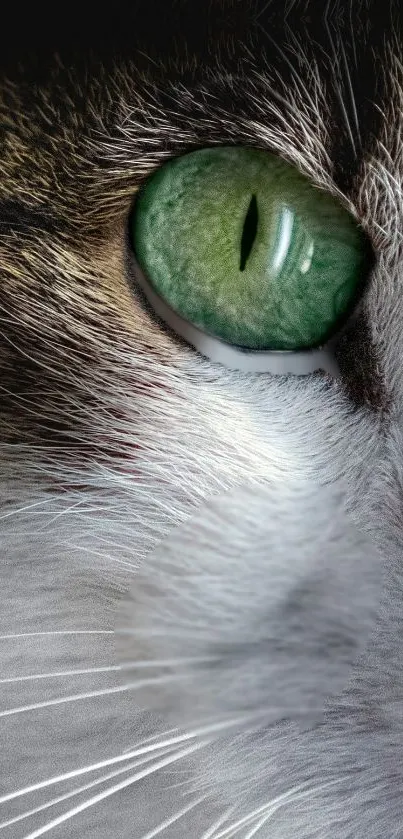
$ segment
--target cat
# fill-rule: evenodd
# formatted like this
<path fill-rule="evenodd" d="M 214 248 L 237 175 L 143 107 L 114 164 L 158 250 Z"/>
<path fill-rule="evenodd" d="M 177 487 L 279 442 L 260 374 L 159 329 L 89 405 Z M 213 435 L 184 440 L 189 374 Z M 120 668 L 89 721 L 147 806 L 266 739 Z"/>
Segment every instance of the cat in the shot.
<path fill-rule="evenodd" d="M 0 93 L 0 321 L 1 556 L 0 571 L 0 830 L 11 839 L 44 836 L 97 839 L 252 839 L 348 839 L 394 839 L 403 835 L 402 684 L 403 308 L 401 288 L 403 156 L 403 47 L 398 6 L 368 2 L 245 2 L 166 2 L 151 0 L 98 12 L 91 22 L 64 17 L 40 49 L 40 36 L 48 21 L 36 10 L 3 36 Z M 338 375 L 320 369 L 303 376 L 244 371 L 205 356 L 154 312 L 136 281 L 128 226 L 135 197 L 151 175 L 167 162 L 193 150 L 234 144 L 274 153 L 345 207 L 367 235 L 375 256 L 355 320 L 339 336 L 336 352 Z"/>

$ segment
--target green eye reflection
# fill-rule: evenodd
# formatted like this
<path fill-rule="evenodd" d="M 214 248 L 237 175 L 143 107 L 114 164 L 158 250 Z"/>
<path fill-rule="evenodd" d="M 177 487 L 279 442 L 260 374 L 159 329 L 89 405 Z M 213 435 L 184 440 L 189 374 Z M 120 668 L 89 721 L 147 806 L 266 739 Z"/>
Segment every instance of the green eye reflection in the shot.
<path fill-rule="evenodd" d="M 233 345 L 256 350 L 296 350 L 320 346 L 330 337 L 351 312 L 371 264 L 372 252 L 366 236 L 349 213 L 330 195 L 315 187 L 292 166 L 276 156 L 262 150 L 232 146 L 199 150 L 171 160 L 152 175 L 139 192 L 131 218 L 132 245 L 139 264 L 152 287 L 180 316 L 207 333 Z"/>

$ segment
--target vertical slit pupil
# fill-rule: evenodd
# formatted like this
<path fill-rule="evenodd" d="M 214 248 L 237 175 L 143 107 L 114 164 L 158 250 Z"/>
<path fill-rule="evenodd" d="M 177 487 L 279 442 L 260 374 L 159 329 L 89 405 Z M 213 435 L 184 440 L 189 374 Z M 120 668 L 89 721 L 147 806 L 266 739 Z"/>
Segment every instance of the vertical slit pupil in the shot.
<path fill-rule="evenodd" d="M 241 244 L 241 248 L 240 271 L 244 271 L 256 237 L 258 220 L 258 212 L 256 196 L 254 194 L 251 199 L 245 219 L 242 236 Z"/>

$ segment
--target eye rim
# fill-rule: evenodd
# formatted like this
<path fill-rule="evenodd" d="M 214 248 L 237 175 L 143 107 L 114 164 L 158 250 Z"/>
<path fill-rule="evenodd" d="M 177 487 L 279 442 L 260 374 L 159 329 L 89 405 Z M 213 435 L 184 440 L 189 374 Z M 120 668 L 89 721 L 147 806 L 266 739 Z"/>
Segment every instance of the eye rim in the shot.
<path fill-rule="evenodd" d="M 358 284 L 347 311 L 336 320 L 334 330 L 323 344 L 297 350 L 257 350 L 234 344 L 227 343 L 218 337 L 204 331 L 177 313 L 155 289 L 138 262 L 133 241 L 130 223 L 141 193 L 150 178 L 161 167 L 156 167 L 142 182 L 133 197 L 128 215 L 127 234 L 127 242 L 132 274 L 150 308 L 165 326 L 212 363 L 221 364 L 232 370 L 249 373 L 266 373 L 279 376 L 290 375 L 305 376 L 320 372 L 328 373 L 332 378 L 341 378 L 341 370 L 336 355 L 337 348 L 345 333 L 349 332 L 361 318 L 363 311 L 363 299 L 378 258 L 371 238 L 361 224 L 355 213 L 342 201 L 345 210 L 352 216 L 366 237 L 366 269 Z M 220 144 L 216 146 L 197 146 L 179 155 L 170 155 L 162 165 L 192 152 L 209 148 L 225 148 Z M 285 159 L 270 149 L 263 149 L 271 155 Z M 239 144 L 228 144 L 229 149 Z M 240 144 L 242 148 L 249 148 L 244 144 Z"/>
<path fill-rule="evenodd" d="M 341 372 L 336 356 L 336 348 L 344 333 L 356 323 L 361 313 L 363 291 L 352 312 L 325 344 L 316 348 L 297 350 L 255 350 L 226 343 L 219 338 L 206 333 L 182 317 L 155 291 L 138 262 L 129 240 L 131 271 L 134 279 L 155 314 L 174 332 L 203 356 L 212 362 L 221 364 L 230 369 L 246 373 L 268 373 L 274 375 L 288 375 L 307 376 L 322 370 L 333 378 L 340 378 Z"/>

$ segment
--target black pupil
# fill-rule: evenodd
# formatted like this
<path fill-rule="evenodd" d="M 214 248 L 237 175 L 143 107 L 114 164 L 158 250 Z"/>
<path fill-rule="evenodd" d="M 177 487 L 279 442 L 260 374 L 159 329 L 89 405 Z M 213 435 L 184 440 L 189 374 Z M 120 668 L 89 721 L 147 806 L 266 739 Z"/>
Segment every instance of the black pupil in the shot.
<path fill-rule="evenodd" d="M 245 219 L 241 243 L 241 250 L 240 271 L 244 271 L 247 260 L 251 252 L 255 238 L 256 238 L 258 218 L 257 200 L 254 194 L 251 199 L 249 207 Z"/>

